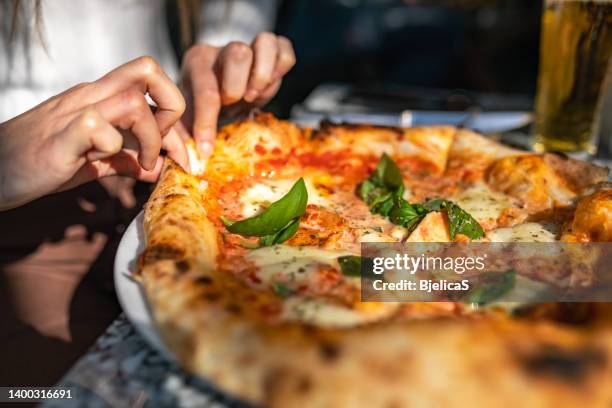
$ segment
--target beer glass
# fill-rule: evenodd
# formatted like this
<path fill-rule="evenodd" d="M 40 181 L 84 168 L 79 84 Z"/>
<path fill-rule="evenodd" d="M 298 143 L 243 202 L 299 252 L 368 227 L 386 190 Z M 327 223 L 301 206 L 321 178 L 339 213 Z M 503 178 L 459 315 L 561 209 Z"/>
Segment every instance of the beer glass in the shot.
<path fill-rule="evenodd" d="M 535 109 L 535 121 L 533 129 L 535 151 L 559 151 L 589 156 L 596 153 L 599 126 L 601 100 L 607 86 L 610 86 L 612 70 L 611 56 L 612 52 L 612 0 L 545 0 L 542 19 L 539 71 Z"/>

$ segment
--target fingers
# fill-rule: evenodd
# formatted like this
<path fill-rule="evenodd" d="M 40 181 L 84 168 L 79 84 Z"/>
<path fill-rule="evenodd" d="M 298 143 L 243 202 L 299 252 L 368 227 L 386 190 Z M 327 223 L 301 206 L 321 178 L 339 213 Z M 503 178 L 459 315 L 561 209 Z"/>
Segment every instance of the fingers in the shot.
<path fill-rule="evenodd" d="M 104 100 L 94 105 L 95 108 L 103 118 L 113 125 L 124 130 L 128 130 L 135 136 L 138 141 L 140 146 L 138 159 L 142 167 L 148 170 L 152 170 L 160 153 L 162 145 L 162 137 L 157 122 L 145 97 L 141 92 L 135 89 L 131 89 L 120 93 Z"/>
<path fill-rule="evenodd" d="M 106 99 L 114 95 L 135 87 L 143 94 L 148 93 L 157 105 L 157 109 L 154 115 L 161 134 L 165 134 L 184 112 L 185 108 L 185 102 L 179 90 L 153 58 L 146 56 L 134 60 L 117 68 L 91 84 L 97 91 L 101 99 Z"/>
<path fill-rule="evenodd" d="M 278 48 L 279 49 L 275 69 L 273 76 L 273 81 L 279 80 L 284 76 L 292 69 L 296 62 L 296 57 L 291 41 L 285 37 L 281 36 L 277 36 Z"/>
<path fill-rule="evenodd" d="M 159 178 L 163 165 L 163 158 L 159 156 L 156 162 L 154 168 L 150 171 L 145 170 L 139 165 L 136 152 L 130 151 L 122 150 L 111 157 L 104 159 L 85 163 L 68 182 L 61 186 L 58 191 L 66 190 L 93 180 L 99 179 L 104 177 L 117 175 L 130 177 L 141 181 L 150 182 L 154 182 Z"/>
<path fill-rule="evenodd" d="M 200 150 L 210 150 L 215 138 L 218 118 L 221 107 L 221 101 L 219 85 L 214 68 L 216 59 L 219 53 L 217 48 L 205 45 L 201 45 L 196 47 L 192 48 L 191 52 L 186 56 L 184 64 L 189 66 L 188 82 L 191 84 L 191 91 L 193 102 L 193 124 L 192 131 L 194 139 Z"/>
<path fill-rule="evenodd" d="M 260 33 L 255 39 L 250 47 L 244 43 L 232 42 L 221 49 L 203 44 L 192 47 L 187 53 L 183 61 L 183 86 L 189 98 L 193 100 L 193 123 L 192 132 L 199 149 L 204 155 L 212 149 L 216 132 L 218 117 L 222 107 L 241 103 L 261 105 L 271 99 L 278 90 L 281 78 L 292 68 L 296 60 L 295 54 L 291 43 L 287 38 L 270 33 Z"/>
<path fill-rule="evenodd" d="M 259 106 L 263 106 L 268 102 L 275 96 L 279 89 L 282 83 L 281 78 L 275 82 L 269 85 L 257 98 L 253 103 L 254 105 Z"/>
<path fill-rule="evenodd" d="M 140 165 L 146 170 L 151 171 L 156 166 L 161 147 L 165 149 L 170 157 L 186 169 L 190 168 L 189 164 L 187 150 L 183 140 L 178 132 L 172 128 L 162 138 L 153 114 L 143 94 L 134 89 L 123 92 L 98 103 L 94 106 L 101 117 L 117 128 L 128 131 L 137 139 L 139 146 L 139 153 L 138 157 Z M 129 141 L 124 139 L 128 135 L 124 135 L 123 145 L 125 148 Z M 105 158 L 109 156 L 101 156 L 97 158 Z"/>
<path fill-rule="evenodd" d="M 55 151 L 51 154 L 66 154 L 70 157 L 69 161 L 76 162 L 94 161 L 109 157 L 117 153 L 121 150 L 123 142 L 123 138 L 119 132 L 109 123 L 94 109 L 87 109 L 78 114 L 68 125 L 65 131 L 59 134 L 54 141 Z"/>
<path fill-rule="evenodd" d="M 272 81 L 278 54 L 278 41 L 274 34 L 265 32 L 258 34 L 253 42 L 252 46 L 254 54 L 254 59 L 247 91 L 244 95 L 244 100 L 248 102 L 254 101 L 263 89 Z"/>
<path fill-rule="evenodd" d="M 137 151 L 122 150 L 123 138 L 119 131 L 105 119 L 95 109 L 87 109 L 79 114 L 72 120 L 64 131 L 56 136 L 50 154 L 64 156 L 68 154 L 70 158 L 68 165 L 78 169 L 66 183 L 58 188 L 62 191 L 102 177 L 113 175 L 120 175 L 133 177 L 145 181 L 155 181 L 159 175 L 163 158 L 158 156 L 150 170 L 146 170 L 139 164 Z"/>
<path fill-rule="evenodd" d="M 166 151 L 169 157 L 179 164 L 181 167 L 187 171 L 189 171 L 190 167 L 189 159 L 186 145 L 181 134 L 175 125 L 167 134 L 162 141 L 162 146 Z M 178 121 L 177 125 L 181 123 Z"/>
<path fill-rule="evenodd" d="M 222 49 L 218 58 L 217 69 L 221 95 L 221 101 L 223 105 L 230 105 L 237 102 L 242 99 L 245 93 L 253 60 L 253 52 L 246 44 L 238 42 L 232 42 Z"/>

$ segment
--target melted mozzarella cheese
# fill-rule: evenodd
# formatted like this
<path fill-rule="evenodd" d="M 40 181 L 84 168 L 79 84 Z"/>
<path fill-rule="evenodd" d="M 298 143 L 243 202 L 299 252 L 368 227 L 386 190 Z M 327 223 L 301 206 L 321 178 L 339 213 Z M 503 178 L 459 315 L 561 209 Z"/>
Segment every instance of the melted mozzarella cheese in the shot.
<path fill-rule="evenodd" d="M 279 180 L 266 180 L 255 184 L 248 188 L 241 197 L 242 209 L 242 215 L 245 217 L 251 217 L 259 213 L 265 207 L 283 197 L 289 191 L 296 181 L 295 179 L 281 179 Z M 304 179 L 308 193 L 308 204 L 315 204 L 324 207 L 330 203 L 321 195 L 310 178 Z"/>
<path fill-rule="evenodd" d="M 306 279 L 309 274 L 315 272 L 320 265 L 329 265 L 336 268 L 339 268 L 337 257 L 353 254 L 349 252 L 323 250 L 316 247 L 303 246 L 297 247 L 285 245 L 275 245 L 275 246 L 259 248 L 249 252 L 246 256 L 246 260 L 254 262 L 258 267 L 258 277 L 265 282 L 271 283 L 281 277 L 283 281 L 299 281 L 301 278 Z"/>
<path fill-rule="evenodd" d="M 284 245 L 260 248 L 249 252 L 246 256 L 247 260 L 255 263 L 258 267 L 258 276 L 262 281 L 264 285 L 276 282 L 291 282 L 299 285 L 301 281 L 306 281 L 310 273 L 315 273 L 321 265 L 328 265 L 339 269 L 338 257 L 353 254 L 346 252 L 324 250 L 314 247 L 295 247 Z M 292 296 L 285 299 L 283 311 L 283 320 L 297 320 L 324 327 L 350 327 L 387 316 L 397 309 L 398 305 L 390 303 L 384 304 L 376 304 L 376 307 L 351 307 L 346 305 L 334 303 L 330 300 L 300 296 Z M 359 285 L 359 277 L 344 277 L 354 281 L 355 285 Z"/>
<path fill-rule="evenodd" d="M 201 158 L 200 154 L 192 141 L 191 141 L 187 143 L 186 142 L 186 146 L 191 174 L 196 175 L 202 175 L 206 167 L 206 159 Z"/>
<path fill-rule="evenodd" d="M 491 220 L 496 220 L 504 209 L 512 206 L 511 198 L 503 193 L 496 192 L 490 189 L 486 184 L 481 182 L 466 190 L 451 197 L 450 200 L 454 202 L 480 222 Z"/>
<path fill-rule="evenodd" d="M 389 229 L 389 232 L 385 232 L 374 230 L 364 230 L 364 234 L 359 237 L 359 242 L 371 243 L 374 242 L 398 242 L 407 237 L 407 229 L 403 227 L 394 226 Z"/>
<path fill-rule="evenodd" d="M 524 223 L 513 227 L 496 229 L 487 233 L 487 238 L 493 242 L 555 242 L 558 228 L 554 225 L 550 224 L 536 223 Z"/>

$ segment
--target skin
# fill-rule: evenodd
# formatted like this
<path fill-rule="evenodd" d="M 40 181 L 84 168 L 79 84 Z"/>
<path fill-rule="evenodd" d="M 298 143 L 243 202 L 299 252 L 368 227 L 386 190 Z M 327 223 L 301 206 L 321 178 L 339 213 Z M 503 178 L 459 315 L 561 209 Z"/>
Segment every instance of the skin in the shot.
<path fill-rule="evenodd" d="M 65 190 L 98 178 L 109 194 L 116 197 L 128 208 L 136 205 L 132 189 L 135 180 L 154 182 L 159 176 L 162 163 L 160 148 L 185 168 L 189 168 L 184 141 L 192 134 L 203 158 L 212 152 L 219 116 L 233 116 L 264 105 L 277 93 L 283 77 L 295 64 L 295 55 L 291 42 L 284 37 L 265 32 L 257 35 L 251 45 L 234 41 L 223 47 L 215 47 L 204 44 L 195 45 L 186 52 L 182 63 L 181 92 L 151 57 L 141 57 L 114 70 L 95 82 L 80 84 L 46 101 L 12 120 L 0 124 L 0 210 L 14 208 L 47 194 Z M 148 93 L 158 107 L 151 108 L 144 97 Z M 187 113 L 183 115 L 186 106 L 183 96 L 187 99 Z M 177 122 L 183 116 L 183 122 Z"/>
<path fill-rule="evenodd" d="M 159 153 L 163 147 L 172 158 L 184 166 L 188 165 L 186 148 L 173 126 L 184 112 L 185 102 L 179 90 L 152 57 L 141 57 L 117 68 L 95 82 L 80 84 L 46 101 L 12 120 L 0 124 L 0 210 L 13 208 L 47 194 L 68 189 L 98 178 L 116 175 L 128 176 L 142 181 L 155 181 L 159 176 L 163 160 Z M 158 107 L 153 111 L 144 97 L 147 92 Z"/>
<path fill-rule="evenodd" d="M 181 88 L 187 101 L 187 111 L 182 121 L 188 131 L 192 134 L 201 153 L 205 156 L 212 152 L 219 117 L 234 116 L 264 105 L 276 94 L 281 84 L 282 78 L 295 64 L 296 58 L 291 42 L 287 38 L 267 32 L 262 32 L 256 36 L 251 45 L 239 42 L 232 42 L 224 47 L 215 47 L 204 44 L 195 45 L 188 50 L 183 58 Z"/>

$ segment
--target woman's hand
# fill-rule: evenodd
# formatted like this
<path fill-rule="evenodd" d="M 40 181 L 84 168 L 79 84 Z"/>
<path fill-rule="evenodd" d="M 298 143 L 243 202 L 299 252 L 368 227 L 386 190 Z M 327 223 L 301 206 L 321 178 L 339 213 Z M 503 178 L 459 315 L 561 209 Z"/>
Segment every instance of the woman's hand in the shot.
<path fill-rule="evenodd" d="M 89 181 L 110 175 L 123 175 L 146 181 L 155 181 L 159 175 L 163 161 L 159 154 L 161 148 L 166 149 L 169 155 L 184 166 L 188 165 L 186 148 L 178 134 L 171 128 L 184 112 L 185 103 L 180 91 L 166 75 L 156 61 L 149 57 L 142 57 L 117 68 L 95 82 L 78 85 L 48 100 L 29 111 L 0 125 L 0 210 L 16 207 L 46 194 L 71 188 Z M 152 110 L 145 97 L 148 93 L 158 106 Z"/>
<path fill-rule="evenodd" d="M 188 103 L 187 113 L 184 117 L 185 125 L 192 133 L 202 153 L 206 154 L 210 152 L 215 138 L 219 113 L 230 116 L 265 104 L 278 92 L 283 76 L 294 66 L 296 59 L 292 44 L 287 38 L 266 32 L 257 35 L 251 46 L 238 42 L 233 42 L 221 48 L 203 44 L 195 45 L 187 51 L 183 59 L 182 70 L 182 89 Z"/>

